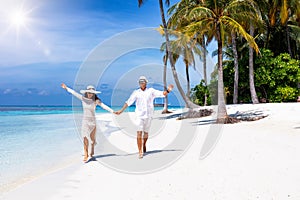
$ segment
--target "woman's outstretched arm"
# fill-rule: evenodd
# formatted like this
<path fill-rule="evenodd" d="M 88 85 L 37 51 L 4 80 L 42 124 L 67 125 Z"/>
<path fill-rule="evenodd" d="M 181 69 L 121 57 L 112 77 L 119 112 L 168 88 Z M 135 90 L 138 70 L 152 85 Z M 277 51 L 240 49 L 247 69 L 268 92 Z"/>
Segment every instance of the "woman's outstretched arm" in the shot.
<path fill-rule="evenodd" d="M 83 100 L 83 96 L 72 89 L 68 87 L 63 83 L 62 82 L 61 87 L 73 95 L 77 98 L 82 101 Z"/>
<path fill-rule="evenodd" d="M 114 112 L 110 107 L 106 105 L 102 102 L 98 100 L 97 101 L 97 105 L 101 106 L 101 107 L 111 113 L 115 113 Z"/>

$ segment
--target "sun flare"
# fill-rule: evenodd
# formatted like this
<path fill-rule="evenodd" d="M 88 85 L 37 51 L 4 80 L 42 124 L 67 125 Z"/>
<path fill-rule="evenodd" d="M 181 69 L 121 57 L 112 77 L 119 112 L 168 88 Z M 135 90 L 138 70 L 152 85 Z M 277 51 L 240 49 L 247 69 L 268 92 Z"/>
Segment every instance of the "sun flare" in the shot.
<path fill-rule="evenodd" d="M 17 41 L 23 36 L 28 36 L 32 34 L 32 24 L 33 20 L 32 16 L 32 12 L 34 9 L 33 7 L 31 8 L 22 4 L 18 5 L 10 3 L 12 4 L 6 4 L 6 8 L 3 12 L 7 26 L 5 33 L 14 32 L 15 32 L 16 40 Z"/>
<path fill-rule="evenodd" d="M 20 10 L 13 12 L 11 16 L 10 15 L 10 19 L 11 25 L 16 26 L 14 27 L 26 26 L 28 21 L 28 17 L 27 17 L 26 13 L 21 10 Z"/>

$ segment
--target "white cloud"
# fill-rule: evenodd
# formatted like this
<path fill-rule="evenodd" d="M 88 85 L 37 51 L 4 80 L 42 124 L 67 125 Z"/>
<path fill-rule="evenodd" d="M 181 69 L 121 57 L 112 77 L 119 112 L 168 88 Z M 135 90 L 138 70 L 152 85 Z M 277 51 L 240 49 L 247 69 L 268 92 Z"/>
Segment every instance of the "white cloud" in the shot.
<path fill-rule="evenodd" d="M 45 90 L 43 90 L 39 92 L 38 95 L 43 96 L 48 96 L 50 94 Z"/>
<path fill-rule="evenodd" d="M 12 89 L 5 89 L 3 92 L 3 94 L 7 94 L 11 93 Z"/>

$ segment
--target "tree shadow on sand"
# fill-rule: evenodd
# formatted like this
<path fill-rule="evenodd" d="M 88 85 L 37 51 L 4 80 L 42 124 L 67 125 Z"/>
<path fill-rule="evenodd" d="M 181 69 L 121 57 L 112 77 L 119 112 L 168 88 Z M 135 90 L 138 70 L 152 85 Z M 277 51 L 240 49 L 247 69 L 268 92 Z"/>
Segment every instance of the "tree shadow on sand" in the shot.
<path fill-rule="evenodd" d="M 164 117 L 158 117 L 159 120 L 163 120 L 177 118 L 182 117 L 182 116 L 187 114 L 187 112 L 183 112 L 183 113 L 174 114 Z"/>
<path fill-rule="evenodd" d="M 201 120 L 196 122 L 192 122 L 192 123 L 195 127 L 196 124 L 197 126 L 200 125 L 205 125 L 216 124 L 216 119 L 213 119 L 209 120 Z"/>
<path fill-rule="evenodd" d="M 264 112 L 263 110 L 251 110 L 247 111 L 237 111 L 236 113 L 228 115 L 228 121 L 224 121 L 224 124 L 232 124 L 237 123 L 243 121 L 256 121 L 264 118 L 269 116 L 269 114 Z M 210 119 L 208 120 L 200 120 L 196 122 L 193 122 L 193 125 L 206 125 L 215 124 L 217 123 L 217 119 Z"/>

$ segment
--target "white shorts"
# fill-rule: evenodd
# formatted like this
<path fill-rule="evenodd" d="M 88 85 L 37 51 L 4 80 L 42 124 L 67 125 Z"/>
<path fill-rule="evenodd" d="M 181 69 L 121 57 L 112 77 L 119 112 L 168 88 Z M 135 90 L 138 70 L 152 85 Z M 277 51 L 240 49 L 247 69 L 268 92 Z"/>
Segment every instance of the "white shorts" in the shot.
<path fill-rule="evenodd" d="M 138 130 L 136 131 L 143 131 L 148 133 L 150 129 L 151 123 L 152 118 L 137 118 L 137 128 Z"/>

